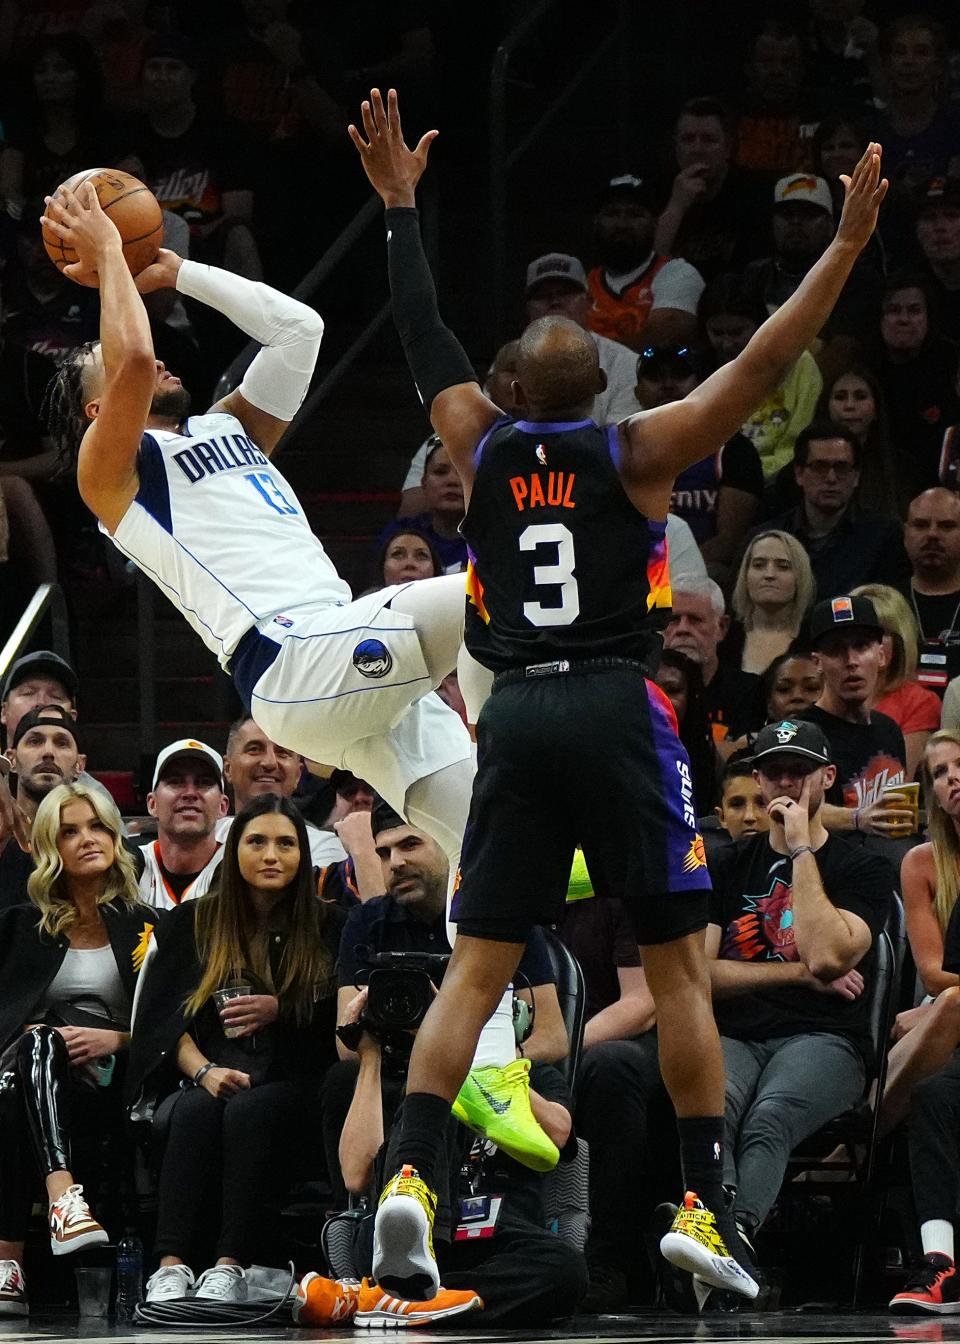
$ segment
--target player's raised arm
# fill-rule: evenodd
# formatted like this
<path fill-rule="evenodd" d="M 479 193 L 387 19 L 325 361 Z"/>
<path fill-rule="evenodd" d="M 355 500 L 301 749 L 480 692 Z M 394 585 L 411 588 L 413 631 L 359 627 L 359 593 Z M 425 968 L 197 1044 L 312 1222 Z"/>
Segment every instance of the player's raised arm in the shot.
<path fill-rule="evenodd" d="M 481 391 L 473 368 L 457 338 L 444 324 L 439 314 L 435 286 L 424 254 L 414 192 L 427 164 L 429 149 L 438 132 L 427 131 L 412 151 L 404 142 L 395 90 L 388 90 L 386 106 L 378 89 L 360 106 L 366 140 L 353 124 L 347 128 L 370 182 L 384 202 L 388 253 L 388 269 L 394 319 L 417 390 L 435 429 L 454 462 L 467 490 L 474 474 L 473 454 L 480 437 L 502 413 Z"/>
<path fill-rule="evenodd" d="M 138 274 L 136 284 L 142 294 L 168 286 L 217 310 L 263 347 L 251 362 L 240 385 L 211 409 L 234 415 L 260 449 L 270 455 L 305 398 L 311 382 L 324 329 L 323 321 L 313 308 L 265 284 L 219 268 L 183 259 L 169 250 L 161 249 L 157 262 Z"/>
<path fill-rule="evenodd" d="M 78 489 L 85 502 L 110 530 L 118 523 L 137 490 L 136 460 L 142 432 L 157 382 L 157 367 L 148 317 L 125 260 L 119 231 L 101 208 L 94 185 L 84 181 L 76 193 L 62 186 L 55 198 L 47 197 L 42 224 L 76 251 L 80 260 L 64 268 L 64 274 L 81 283 L 99 283 L 101 301 L 100 348 L 91 355 L 89 367 L 81 370 L 85 406 L 95 417 L 81 444 L 77 466 Z"/>
<path fill-rule="evenodd" d="M 879 208 L 889 185 L 881 176 L 881 145 L 871 142 L 850 177 L 843 175 L 845 201 L 836 236 L 793 294 L 758 330 L 739 356 L 719 369 L 683 400 L 639 414 L 624 422 L 622 436 L 625 441 L 624 474 L 638 483 L 671 482 L 680 471 L 716 450 L 733 434 L 782 379 L 825 324 L 860 253 L 874 232 Z"/>

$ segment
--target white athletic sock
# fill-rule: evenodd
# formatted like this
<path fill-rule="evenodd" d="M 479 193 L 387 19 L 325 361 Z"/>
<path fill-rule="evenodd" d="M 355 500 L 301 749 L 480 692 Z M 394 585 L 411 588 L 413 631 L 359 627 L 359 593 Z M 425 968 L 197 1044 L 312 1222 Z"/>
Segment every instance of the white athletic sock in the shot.
<path fill-rule="evenodd" d="M 924 1222 L 921 1226 L 920 1231 L 923 1254 L 938 1253 L 946 1255 L 952 1260 L 954 1259 L 954 1229 L 951 1221 L 940 1219 L 934 1219 Z"/>
<path fill-rule="evenodd" d="M 501 1001 L 482 1029 L 471 1067 L 475 1069 L 492 1066 L 503 1067 L 516 1059 L 516 1039 L 513 1018 L 513 991 L 512 986 L 505 991 Z"/>
<path fill-rule="evenodd" d="M 429 833 L 444 849 L 450 865 L 447 899 L 447 935 L 452 948 L 456 937 L 456 924 L 449 920 L 450 904 L 459 866 L 460 850 L 476 759 L 467 759 L 416 782 L 408 791 L 404 807 L 411 824 Z M 508 986 L 499 1004 L 482 1030 L 471 1067 L 504 1066 L 516 1059 L 516 1041 L 513 1020 L 513 990 Z"/>

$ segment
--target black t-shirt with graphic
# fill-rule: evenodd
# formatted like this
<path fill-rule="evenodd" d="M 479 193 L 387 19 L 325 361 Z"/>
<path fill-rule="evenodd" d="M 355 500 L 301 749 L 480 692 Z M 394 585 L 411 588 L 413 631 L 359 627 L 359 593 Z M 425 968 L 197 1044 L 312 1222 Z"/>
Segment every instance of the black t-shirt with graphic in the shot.
<path fill-rule="evenodd" d="M 863 807 L 878 801 L 887 785 L 904 782 L 906 778 L 906 751 L 902 732 L 894 720 L 881 713 L 871 712 L 869 724 L 854 724 L 829 713 L 816 705 L 797 717 L 816 723 L 827 736 L 831 750 L 831 758 L 837 769 L 836 781 L 826 795 L 826 801 L 832 804 L 853 808 Z"/>
<path fill-rule="evenodd" d="M 791 860 L 773 850 L 766 834 L 746 837 L 721 848 L 709 863 L 713 884 L 710 921 L 721 929 L 720 959 L 757 962 L 795 962 L 800 959 L 795 940 Z M 850 1038 L 867 1060 L 870 1053 L 868 990 L 875 960 L 872 946 L 858 967 L 868 987 L 856 1001 L 801 985 L 780 985 L 715 1002 L 715 1013 L 721 1034 L 740 1040 L 763 1040 L 806 1033 L 827 1032 Z M 841 837 L 831 834 L 815 855 L 824 892 L 835 906 L 863 918 L 875 939 L 884 924 L 897 878 L 889 860 Z"/>

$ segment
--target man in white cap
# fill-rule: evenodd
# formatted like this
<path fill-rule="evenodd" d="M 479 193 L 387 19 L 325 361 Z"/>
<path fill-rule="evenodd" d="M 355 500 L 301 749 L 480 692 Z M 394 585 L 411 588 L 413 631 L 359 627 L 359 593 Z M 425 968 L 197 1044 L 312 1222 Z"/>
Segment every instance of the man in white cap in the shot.
<path fill-rule="evenodd" d="M 212 747 L 193 739 L 183 739 L 170 744 L 159 753 L 147 802 L 148 811 L 158 822 L 158 838 L 143 846 L 144 871 L 140 881 L 140 899 L 158 909 L 168 909 L 206 893 L 222 856 L 222 846 L 216 835 L 217 822 L 227 814 L 228 802 L 223 785 L 223 759 Z"/>
<path fill-rule="evenodd" d="M 807 273 L 829 245 L 835 230 L 833 199 L 826 179 L 809 173 L 793 173 L 778 179 L 773 192 L 772 227 L 773 255 L 753 262 L 745 268 L 744 279 L 771 314 L 794 293 Z M 831 346 L 831 368 L 834 356 L 841 362 L 852 355 L 858 337 L 874 329 L 879 312 L 880 277 L 862 256 L 853 268 L 819 340 L 819 350 L 811 347 L 822 367 L 823 361 L 822 346 L 828 342 Z"/>

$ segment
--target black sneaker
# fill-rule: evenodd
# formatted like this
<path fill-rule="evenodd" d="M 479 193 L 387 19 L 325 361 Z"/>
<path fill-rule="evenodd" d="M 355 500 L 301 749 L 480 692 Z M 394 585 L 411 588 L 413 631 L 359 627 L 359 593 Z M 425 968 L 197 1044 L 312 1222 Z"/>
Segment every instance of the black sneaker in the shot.
<path fill-rule="evenodd" d="M 619 1311 L 627 1305 L 628 1295 L 626 1276 L 624 1272 L 611 1265 L 588 1260 L 588 1274 L 589 1278 L 587 1292 L 579 1308 L 580 1312 L 588 1314 L 607 1314 Z"/>
<path fill-rule="evenodd" d="M 960 1314 L 960 1275 L 952 1259 L 944 1254 L 932 1252 L 924 1256 L 904 1287 L 889 1303 L 889 1311 L 900 1314 Z"/>

